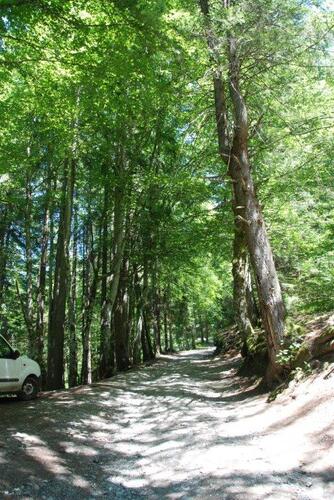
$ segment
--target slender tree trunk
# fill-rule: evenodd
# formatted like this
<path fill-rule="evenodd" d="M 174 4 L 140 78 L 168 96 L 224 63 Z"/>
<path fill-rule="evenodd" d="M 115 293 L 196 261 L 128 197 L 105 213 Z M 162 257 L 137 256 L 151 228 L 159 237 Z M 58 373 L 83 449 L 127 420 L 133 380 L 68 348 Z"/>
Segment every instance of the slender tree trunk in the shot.
<path fill-rule="evenodd" d="M 4 295 L 3 294 L 5 286 L 6 274 L 6 265 L 7 251 L 6 247 L 7 233 L 9 230 L 9 226 L 7 218 L 8 216 L 8 211 L 6 207 L 1 207 L 0 210 L 0 311 L 2 306 L 3 302 Z"/>
<path fill-rule="evenodd" d="M 82 354 L 81 377 L 81 384 L 91 384 L 91 343 L 90 339 L 91 293 L 91 280 L 93 252 L 91 237 L 91 220 L 85 224 L 84 235 L 84 242 L 85 254 L 83 274 L 83 299 L 82 322 Z"/>
<path fill-rule="evenodd" d="M 135 331 L 135 336 L 133 344 L 133 363 L 138 365 L 141 361 L 141 344 L 142 322 L 142 303 L 141 290 L 138 273 L 134 270 L 134 285 L 133 283 L 134 290 L 134 294 L 136 305 L 136 309 L 135 307 L 136 312 L 135 325 L 136 330 Z"/>
<path fill-rule="evenodd" d="M 155 346 L 155 352 L 161 355 L 161 296 L 160 291 L 158 285 L 158 280 L 157 275 L 158 263 L 156 259 L 153 264 L 152 275 L 152 298 L 153 302 L 152 306 L 153 318 L 153 327 Z"/>
<path fill-rule="evenodd" d="M 117 300 L 116 300 L 114 312 L 115 338 L 115 346 L 116 366 L 118 371 L 123 371 L 129 369 L 129 304 L 127 287 L 128 275 L 128 261 L 125 259 L 122 267 L 119 284 Z"/>
<path fill-rule="evenodd" d="M 48 297 L 49 309 L 50 311 L 52 301 L 53 291 L 54 264 L 55 258 L 55 220 L 54 222 L 55 204 L 54 199 L 51 199 L 50 204 L 50 234 L 49 238 L 50 240 L 49 246 L 48 269 Z M 56 192 L 58 184 L 57 177 L 56 175 L 52 185 L 53 192 Z"/>
<path fill-rule="evenodd" d="M 100 369 L 100 373 L 105 377 L 112 375 L 114 367 L 114 344 L 113 331 L 115 331 L 111 324 L 112 314 L 117 297 L 119 285 L 121 269 L 124 255 L 125 241 L 125 188 L 120 174 L 119 184 L 116 185 L 114 191 L 114 210 L 113 233 L 113 257 L 110 271 L 106 278 L 106 298 L 102 313 L 103 317 L 102 323 L 103 331 L 101 338 Z"/>
<path fill-rule="evenodd" d="M 133 348 L 134 344 L 137 334 L 137 325 L 136 308 L 136 304 L 134 286 L 134 279 L 133 268 L 131 267 L 128 272 L 129 273 L 128 284 L 128 298 L 129 302 L 128 309 L 128 327 L 129 345 L 128 349 L 129 353 L 129 360 L 130 364 L 133 364 Z"/>
<path fill-rule="evenodd" d="M 172 326 L 170 323 L 168 328 L 169 332 L 169 350 L 172 354 L 174 349 L 173 341 L 173 337 Z"/>
<path fill-rule="evenodd" d="M 207 318 L 206 317 L 205 324 L 205 338 L 207 345 L 209 342 L 209 323 Z"/>
<path fill-rule="evenodd" d="M 169 350 L 169 346 L 168 329 L 168 304 L 167 295 L 165 291 L 164 296 L 164 301 L 163 314 L 164 334 L 164 342 L 165 352 L 166 354 Z"/>
<path fill-rule="evenodd" d="M 150 348 L 148 342 L 147 328 L 148 326 L 146 322 L 145 311 L 148 290 L 147 289 L 147 275 L 143 280 L 143 285 L 141 286 L 138 279 L 138 288 L 137 295 L 139 299 L 139 312 L 140 322 L 139 320 L 140 328 L 140 334 L 142 353 L 144 362 L 151 360 L 150 353 Z M 145 274 L 145 266 L 144 264 L 144 276 Z"/>
<path fill-rule="evenodd" d="M 143 312 L 141 320 L 141 340 L 143 357 L 143 361 L 146 362 L 152 360 L 151 351 L 149 343 L 149 337 L 148 326 L 146 320 L 145 313 Z"/>
<path fill-rule="evenodd" d="M 69 372 L 68 377 L 69 387 L 75 387 L 78 383 L 78 353 L 77 330 L 77 276 L 78 254 L 78 212 L 76 206 L 74 210 L 73 239 L 72 244 L 72 264 L 71 277 L 70 292 L 68 308 L 69 345 Z"/>
<path fill-rule="evenodd" d="M 162 350 L 161 345 L 161 302 L 159 289 L 155 291 L 154 304 L 153 303 L 154 311 L 154 332 L 156 351 L 160 355 Z"/>
<path fill-rule="evenodd" d="M 8 212 L 7 207 L 1 207 L 0 210 L 0 333 L 6 336 L 8 327 L 7 324 L 7 320 L 5 314 L 3 314 L 3 308 L 5 301 L 6 283 L 7 265 L 7 261 L 8 249 L 10 238 L 10 223 L 8 219 Z"/>
<path fill-rule="evenodd" d="M 51 166 L 48 167 L 47 183 L 45 193 L 44 210 L 42 228 L 42 234 L 40 246 L 41 248 L 38 280 L 37 293 L 37 305 L 36 328 L 36 342 L 35 347 L 36 359 L 41 367 L 43 384 L 45 382 L 46 374 L 46 369 L 44 359 L 45 323 L 45 311 L 46 289 L 48 255 L 49 237 L 50 239 L 50 209 L 51 187 Z"/>
<path fill-rule="evenodd" d="M 109 180 L 105 172 L 104 200 L 102 238 L 102 260 L 101 267 L 102 271 L 101 288 L 101 316 L 100 339 L 100 351 L 99 372 L 101 378 L 107 378 L 113 375 L 115 366 L 114 359 L 114 344 L 112 336 L 112 327 L 111 323 L 112 307 L 110 299 L 110 287 L 111 283 L 109 265 L 110 256 L 109 249 L 109 225 L 108 220 L 109 216 L 110 198 Z"/>
<path fill-rule="evenodd" d="M 204 344 L 204 337 L 203 322 L 202 317 L 200 314 L 198 318 L 199 324 L 199 328 L 201 340 L 201 344 Z"/>
<path fill-rule="evenodd" d="M 150 319 L 148 311 L 146 310 L 143 315 L 143 321 L 145 329 L 145 333 L 147 341 L 149 356 L 149 360 L 151 360 L 155 359 L 155 355 L 152 343 L 151 330 L 150 323 Z"/>
<path fill-rule="evenodd" d="M 26 324 L 28 329 L 29 345 L 28 351 L 31 358 L 36 358 L 36 344 L 35 331 L 33 325 L 33 269 L 32 246 L 32 227 L 31 229 L 32 221 L 32 189 L 30 176 L 28 174 L 26 181 L 26 195 L 25 199 L 26 203 L 25 208 L 25 253 L 26 287 L 26 301 L 25 310 Z"/>
<path fill-rule="evenodd" d="M 93 313 L 99 278 L 99 270 L 100 258 L 96 255 L 94 250 L 93 231 L 91 220 L 88 222 L 86 243 L 87 253 L 86 266 L 85 291 L 84 300 L 82 340 L 82 363 L 81 380 L 82 384 L 92 384 L 92 364 L 91 341 L 91 329 Z"/>
<path fill-rule="evenodd" d="M 63 196 L 59 224 L 53 290 L 49 319 L 47 385 L 50 390 L 64 388 L 64 343 L 66 302 L 68 286 L 69 262 L 69 246 L 71 226 L 73 195 L 75 175 L 75 161 L 66 159 L 64 164 Z"/>
<path fill-rule="evenodd" d="M 149 292 L 148 273 L 148 262 L 146 256 L 144 256 L 143 286 L 142 291 L 142 301 L 143 305 L 142 310 L 142 332 L 141 337 L 142 343 L 143 357 L 143 361 L 150 361 L 154 359 L 155 355 L 153 350 L 151 337 L 150 318 L 150 310 L 148 296 Z"/>
<path fill-rule="evenodd" d="M 196 349 L 196 325 L 194 321 L 193 325 L 190 326 L 191 330 L 191 343 L 192 349 Z"/>
<path fill-rule="evenodd" d="M 136 327 L 136 335 L 134 340 L 133 351 L 133 362 L 135 365 L 140 364 L 141 360 L 141 341 L 142 323 L 142 319 L 141 310 L 138 306 L 137 310 Z"/>

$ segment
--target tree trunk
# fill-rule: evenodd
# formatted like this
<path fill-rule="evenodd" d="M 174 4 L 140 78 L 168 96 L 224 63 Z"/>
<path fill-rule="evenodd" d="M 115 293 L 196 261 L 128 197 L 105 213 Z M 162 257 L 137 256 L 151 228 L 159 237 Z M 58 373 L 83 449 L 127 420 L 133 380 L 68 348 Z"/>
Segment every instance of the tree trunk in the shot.
<path fill-rule="evenodd" d="M 136 310 L 135 327 L 136 328 L 134 341 L 133 344 L 133 363 L 138 365 L 141 361 L 141 344 L 142 322 L 142 303 L 141 290 L 138 273 L 134 270 L 134 282 L 133 284 L 135 301 L 136 305 L 135 310 Z"/>
<path fill-rule="evenodd" d="M 133 272 L 133 267 L 129 268 L 128 289 L 128 298 L 129 302 L 128 311 L 128 323 L 129 327 L 128 331 L 129 339 L 129 348 L 128 346 L 129 354 L 129 360 L 130 364 L 133 364 L 133 348 L 135 340 L 137 336 L 137 324 L 136 303 L 134 285 L 135 276 Z"/>
<path fill-rule="evenodd" d="M 111 320 L 112 310 L 110 299 L 110 279 L 109 260 L 110 256 L 109 249 L 109 225 L 108 221 L 109 217 L 110 197 L 110 187 L 109 180 L 105 171 L 104 201 L 103 216 L 102 239 L 102 260 L 101 267 L 102 271 L 101 288 L 101 316 L 100 339 L 100 351 L 99 370 L 100 378 L 107 378 L 112 376 L 114 372 L 114 345 L 112 337 L 112 329 Z"/>
<path fill-rule="evenodd" d="M 86 385 L 92 383 L 92 370 L 91 347 L 91 326 L 93 317 L 93 313 L 99 278 L 99 271 L 100 257 L 96 255 L 94 250 L 93 231 L 91 220 L 89 220 L 86 235 L 86 247 L 87 251 L 86 262 L 85 288 L 84 299 L 84 307 L 82 319 L 83 330 L 82 331 L 82 360 L 81 383 Z"/>
<path fill-rule="evenodd" d="M 6 207 L 1 207 L 0 210 L 0 311 L 3 303 L 5 285 L 6 269 L 7 251 L 6 247 L 7 233 L 9 230 L 9 224 L 7 219 L 8 215 L 8 211 Z"/>
<path fill-rule="evenodd" d="M 163 314 L 164 334 L 164 342 L 165 352 L 166 354 L 169 350 L 169 346 L 168 329 L 168 306 L 167 295 L 165 291 L 164 296 L 164 301 Z"/>
<path fill-rule="evenodd" d="M 50 240 L 49 248 L 48 269 L 48 294 L 49 312 L 50 310 L 52 301 L 53 291 L 54 264 L 55 258 L 55 222 L 54 218 L 55 208 L 55 203 L 53 198 L 50 203 L 50 234 L 49 238 Z M 57 177 L 56 175 L 52 185 L 53 192 L 56 192 L 58 185 Z"/>
<path fill-rule="evenodd" d="M 141 335 L 143 355 L 143 361 L 150 361 L 154 359 L 155 355 L 152 346 L 150 323 L 150 310 L 148 296 L 149 292 L 148 273 L 148 261 L 145 255 L 144 257 L 143 285 L 142 288 L 142 331 Z"/>
<path fill-rule="evenodd" d="M 128 275 L 128 262 L 125 260 L 122 267 L 119 284 L 117 300 L 116 299 L 114 314 L 115 336 L 115 348 L 116 366 L 118 371 L 123 371 L 129 369 L 129 304 L 127 287 Z"/>
<path fill-rule="evenodd" d="M 68 308 L 69 345 L 69 370 L 68 377 L 69 387 L 75 387 L 78 383 L 78 348 L 76 327 L 77 319 L 77 309 L 76 305 L 77 301 L 77 272 L 78 250 L 78 212 L 75 206 L 74 213 L 73 240 L 72 245 L 72 264 L 71 277 L 70 294 Z"/>
<path fill-rule="evenodd" d="M 32 222 L 32 189 L 30 176 L 28 174 L 26 181 L 26 195 L 25 199 L 26 203 L 25 208 L 25 259 L 26 281 L 26 300 L 25 309 L 26 325 L 28 330 L 29 346 L 28 353 L 31 358 L 36 358 L 36 344 L 35 331 L 33 325 L 33 270 L 32 247 L 32 230 L 31 226 Z"/>
<path fill-rule="evenodd" d="M 161 355 L 161 310 L 160 295 L 159 291 L 155 291 L 154 305 L 153 303 L 154 311 L 154 323 L 153 323 L 156 352 Z"/>
<path fill-rule="evenodd" d="M 150 336 L 150 333 L 149 324 L 147 320 L 146 314 L 143 310 L 142 316 L 141 331 L 141 338 L 143 357 L 143 361 L 145 362 L 150 361 L 154 359 L 154 354 L 152 348 Z"/>
<path fill-rule="evenodd" d="M 248 254 L 246 233 L 240 222 L 237 218 L 236 208 L 241 205 L 241 201 L 238 197 L 238 191 L 234 190 L 233 208 L 235 215 L 233 251 L 233 289 L 234 309 L 236 321 L 243 343 L 242 353 L 245 357 L 248 351 L 247 344 L 247 339 L 252 331 L 252 318 L 255 312 L 251 310 L 252 298 L 250 294 L 251 278 L 248 262 Z M 220 66 L 219 42 L 214 34 L 209 17 L 209 13 L 210 9 L 208 0 L 200 0 L 200 7 L 206 21 L 206 33 L 207 43 L 210 50 L 212 60 L 216 67 L 213 78 L 213 83 L 218 144 L 219 153 L 226 166 L 230 167 L 231 140 L 229 132 L 226 98 L 226 91 Z M 227 0 L 223 5 L 224 9 L 230 5 Z"/>
<path fill-rule="evenodd" d="M 209 340 L 209 324 L 207 318 L 205 321 L 205 336 L 206 344 L 208 344 Z"/>
<path fill-rule="evenodd" d="M 0 208 L 0 333 L 7 336 L 7 331 L 8 329 L 6 317 L 3 313 L 3 306 L 5 302 L 6 288 L 7 259 L 9 242 L 10 238 L 10 223 L 8 219 L 9 212 L 6 206 Z"/>
<path fill-rule="evenodd" d="M 214 84 L 217 128 L 219 144 L 219 152 L 226 163 L 233 183 L 235 223 L 240 225 L 241 231 L 245 233 L 252 266 L 255 274 L 260 306 L 260 312 L 268 346 L 269 364 L 266 377 L 269 384 L 279 376 L 281 369 L 277 360 L 277 355 L 281 347 L 284 331 L 284 308 L 280 286 L 261 210 L 255 192 L 250 167 L 248 152 L 248 121 L 246 104 L 239 87 L 240 69 L 240 62 L 238 58 L 237 41 L 235 37 L 228 35 L 229 88 L 233 110 L 233 140 L 229 140 L 228 131 L 226 93 L 220 70 L 215 71 Z M 200 0 L 200 6 L 207 23 L 207 39 L 208 45 L 214 56 L 215 64 L 220 62 L 219 46 L 210 24 L 208 0 Z M 229 7 L 229 1 L 223 3 L 223 8 Z M 248 317 L 248 312 L 245 308 L 243 312 Z M 246 275 L 243 270 L 239 275 Z M 247 301 L 243 300 L 244 308 Z"/>
<path fill-rule="evenodd" d="M 248 354 L 248 338 L 253 332 L 253 326 L 255 326 L 256 319 L 255 304 L 253 298 L 251 275 L 249 267 L 249 261 L 246 234 L 235 224 L 233 248 L 233 297 L 236 323 L 243 342 L 241 354 L 246 358 Z"/>
<path fill-rule="evenodd" d="M 192 349 L 196 349 L 196 325 L 194 321 L 194 324 L 190 326 L 191 328 L 191 343 Z"/>
<path fill-rule="evenodd" d="M 155 358 L 155 354 L 152 343 L 151 330 L 149 318 L 148 313 L 149 315 L 148 311 L 144 311 L 143 320 L 145 328 L 145 333 L 147 341 L 149 356 L 149 360 L 154 360 Z"/>
<path fill-rule="evenodd" d="M 169 331 L 169 352 L 172 353 L 173 353 L 174 347 L 173 342 L 173 338 L 172 325 L 170 324 L 168 329 Z"/>
<path fill-rule="evenodd" d="M 153 302 L 152 306 L 153 310 L 153 326 L 155 345 L 155 352 L 161 355 L 161 296 L 160 291 L 158 285 L 157 272 L 158 264 L 156 259 L 153 265 L 152 276 L 152 294 Z"/>
<path fill-rule="evenodd" d="M 199 326 L 199 331 L 201 339 L 201 344 L 204 344 L 204 332 L 202 316 L 200 315 L 198 316 Z"/>
<path fill-rule="evenodd" d="M 51 187 L 51 166 L 48 167 L 47 183 L 45 192 L 44 211 L 43 215 L 42 232 L 40 247 L 41 247 L 37 293 L 37 309 L 36 324 L 35 347 L 36 360 L 41 367 L 42 375 L 42 381 L 45 382 L 46 374 L 46 369 L 44 359 L 45 324 L 45 308 L 46 288 L 48 253 L 48 249 L 50 234 L 50 209 Z"/>
<path fill-rule="evenodd" d="M 138 306 L 137 308 L 136 329 L 136 334 L 134 339 L 133 350 L 133 362 L 135 365 L 140 364 L 141 360 L 141 341 L 142 323 L 142 319 L 141 310 Z"/>
<path fill-rule="evenodd" d="M 279 376 L 281 370 L 277 360 L 277 356 L 282 344 L 284 332 L 284 318 L 285 314 L 280 285 L 260 206 L 256 196 L 252 179 L 248 154 L 248 125 L 247 108 L 239 87 L 239 78 L 240 64 L 237 53 L 237 39 L 229 37 L 229 76 L 230 92 L 233 105 L 234 123 L 234 133 L 229 170 L 233 183 L 235 195 L 238 205 L 236 209 L 236 219 L 242 223 L 247 236 L 248 247 L 252 264 L 256 278 L 262 322 L 266 335 L 268 349 L 269 363 L 266 379 L 269 384 Z"/>
<path fill-rule="evenodd" d="M 60 389 L 64 387 L 64 345 L 65 323 L 66 301 L 68 285 L 69 244 L 71 228 L 72 208 L 75 173 L 75 161 L 66 159 L 64 163 L 63 197 L 62 201 L 58 232 L 54 279 L 52 300 L 50 306 L 49 325 L 48 346 L 47 385 L 49 390 Z"/>
<path fill-rule="evenodd" d="M 106 297 L 102 310 L 102 320 L 101 324 L 102 330 L 101 334 L 100 373 L 104 378 L 112 375 L 114 368 L 114 348 L 113 329 L 111 324 L 112 318 L 112 314 L 117 297 L 119 285 L 121 268 L 123 260 L 125 244 L 125 189 L 123 178 L 119 175 L 119 182 L 114 189 L 113 246 L 113 258 L 109 274 L 105 274 L 105 284 L 106 288 L 104 293 Z M 116 171 L 119 173 L 119 169 Z"/>

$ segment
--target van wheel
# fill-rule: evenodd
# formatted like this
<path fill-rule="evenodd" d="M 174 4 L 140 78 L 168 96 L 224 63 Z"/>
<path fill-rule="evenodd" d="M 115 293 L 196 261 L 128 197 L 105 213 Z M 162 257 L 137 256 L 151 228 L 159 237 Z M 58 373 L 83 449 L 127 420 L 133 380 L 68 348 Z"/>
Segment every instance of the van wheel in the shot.
<path fill-rule="evenodd" d="M 28 376 L 23 383 L 21 391 L 18 394 L 20 400 L 27 401 L 31 400 L 36 399 L 39 391 L 39 385 L 38 381 L 35 377 L 29 376 Z"/>

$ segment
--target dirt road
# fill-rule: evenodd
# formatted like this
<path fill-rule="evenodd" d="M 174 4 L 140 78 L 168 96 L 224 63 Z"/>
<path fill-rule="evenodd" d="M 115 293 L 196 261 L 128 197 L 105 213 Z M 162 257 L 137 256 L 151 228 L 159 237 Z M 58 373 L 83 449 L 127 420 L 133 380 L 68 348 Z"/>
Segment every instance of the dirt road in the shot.
<path fill-rule="evenodd" d="M 264 395 L 260 395 L 235 375 L 238 360 L 213 358 L 209 349 L 167 357 L 152 366 L 131 371 L 95 385 L 73 391 L 50 394 L 33 403 L 0 401 L 0 498 L 67 499 L 86 498 L 137 499 L 290 499 L 334 499 L 334 399 L 333 378 L 322 382 L 320 395 L 314 380 L 292 397 L 288 396 L 269 405 Z"/>

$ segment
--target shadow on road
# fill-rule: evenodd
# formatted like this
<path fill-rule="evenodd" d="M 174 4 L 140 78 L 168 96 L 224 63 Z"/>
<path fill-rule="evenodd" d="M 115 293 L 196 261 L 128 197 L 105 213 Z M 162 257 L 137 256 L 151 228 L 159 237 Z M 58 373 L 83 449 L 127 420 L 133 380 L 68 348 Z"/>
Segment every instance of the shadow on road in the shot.
<path fill-rule="evenodd" d="M 8 398 L 0 401 L 1 428 L 0 447 L 0 495 L 55 498 L 104 497 L 125 499 L 147 498 L 236 498 L 261 494 L 261 487 L 266 495 L 280 486 L 283 492 L 294 483 L 303 484 L 306 475 L 293 469 L 278 473 L 272 470 L 241 472 L 238 465 L 248 454 L 257 453 L 253 442 L 264 429 L 248 432 L 243 429 L 243 422 L 253 413 L 266 411 L 266 404 L 256 388 L 236 375 L 240 359 L 212 358 L 212 349 L 167 356 L 151 366 L 130 371 L 93 385 L 47 395 L 32 403 L 15 402 Z M 318 474 L 318 480 L 328 481 L 328 470 Z"/>

